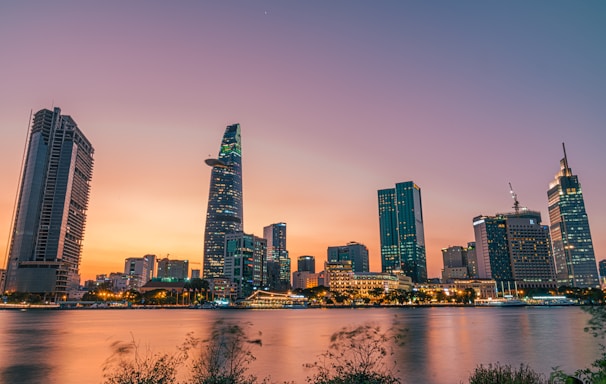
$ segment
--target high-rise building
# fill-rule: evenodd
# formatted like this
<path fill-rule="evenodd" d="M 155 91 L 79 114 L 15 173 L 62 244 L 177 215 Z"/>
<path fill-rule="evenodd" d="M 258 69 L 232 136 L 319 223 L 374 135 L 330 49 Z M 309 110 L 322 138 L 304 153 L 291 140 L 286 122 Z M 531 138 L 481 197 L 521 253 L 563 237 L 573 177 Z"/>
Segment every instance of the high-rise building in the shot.
<path fill-rule="evenodd" d="M 21 291 L 60 295 L 65 295 L 79 287 L 79 269 L 93 167 L 93 147 L 70 116 L 62 115 L 59 107 L 53 110 L 43 109 L 34 114 L 23 171 L 14 225 L 11 240 L 5 289 L 9 291 Z"/>
<path fill-rule="evenodd" d="M 289 255 L 286 246 L 286 223 L 276 223 L 268 226 L 264 227 L 264 237 L 267 242 L 267 283 L 270 290 L 283 291 L 290 289 L 291 265 Z"/>
<path fill-rule="evenodd" d="M 494 279 L 503 289 L 524 288 L 554 288 L 556 284 L 555 273 L 548 227 L 541 225 L 541 216 L 539 212 L 525 210 L 506 214 L 499 214 L 495 216 L 479 216 L 474 219 L 474 230 L 476 238 L 478 263 L 478 273 L 480 278 Z"/>
<path fill-rule="evenodd" d="M 298 268 L 297 271 L 302 272 L 306 272 L 315 273 L 315 256 L 305 255 L 303 256 L 299 256 L 298 259 L 298 265 L 297 263 Z"/>
<path fill-rule="evenodd" d="M 560 162 L 560 170 L 550 184 L 547 193 L 551 236 L 556 266 L 558 284 L 582 288 L 599 286 L 598 274 L 590 229 L 581 188 L 577 175 L 573 174 L 568 162 L 564 145 L 564 157 Z"/>
<path fill-rule="evenodd" d="M 154 276 L 156 260 L 156 256 L 149 254 L 139 258 L 129 258 L 125 259 L 124 274 L 131 276 L 133 283 L 136 287 L 141 287 L 151 280 Z"/>
<path fill-rule="evenodd" d="M 254 290 L 260 289 L 265 285 L 264 280 L 265 271 L 264 267 L 267 255 L 267 241 L 263 238 L 241 232 L 225 234 L 225 276 L 237 285 L 237 296 L 242 298 L 247 297 L 254 292 Z"/>
<path fill-rule="evenodd" d="M 476 250 L 476 242 L 468 242 L 466 250 L 466 263 L 468 271 L 468 276 L 471 278 L 478 278 L 478 264 Z"/>
<path fill-rule="evenodd" d="M 606 283 L 606 260 L 601 260 L 600 262 L 599 260 L 598 266 L 600 277 L 600 282 L 602 285 L 603 287 Z M 1 275 L 1 271 L 0 269 L 0 273 Z"/>
<path fill-rule="evenodd" d="M 328 262 L 336 262 L 350 260 L 352 264 L 353 271 L 357 273 L 365 272 L 369 272 L 369 253 L 367 248 L 365 245 L 355 242 L 350 242 L 346 245 L 342 246 L 330 246 L 327 250 L 327 258 Z"/>
<path fill-rule="evenodd" d="M 396 184 L 395 188 L 379 190 L 378 195 L 382 271 L 391 273 L 395 271 L 400 271 L 411 278 L 416 283 L 421 283 L 427 281 L 426 255 L 420 187 L 411 181 Z"/>
<path fill-rule="evenodd" d="M 224 275 L 225 234 L 243 230 L 243 204 L 240 124 L 235 124 L 226 127 L 217 159 L 207 159 L 206 164 L 212 167 L 205 229 L 204 244 L 203 278 L 220 277 Z"/>
<path fill-rule="evenodd" d="M 187 279 L 189 275 L 189 260 L 172 260 L 167 257 L 162 259 L 158 260 L 157 273 L 157 278 L 164 280 L 173 280 L 182 281 Z"/>

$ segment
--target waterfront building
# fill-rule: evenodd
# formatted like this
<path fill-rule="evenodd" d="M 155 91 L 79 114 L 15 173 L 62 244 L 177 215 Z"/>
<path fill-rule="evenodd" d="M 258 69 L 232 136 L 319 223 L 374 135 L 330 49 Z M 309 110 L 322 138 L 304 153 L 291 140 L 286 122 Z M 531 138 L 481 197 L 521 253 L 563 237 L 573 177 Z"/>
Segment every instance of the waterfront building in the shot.
<path fill-rule="evenodd" d="M 306 271 L 311 273 L 315 273 L 315 256 L 305 255 L 303 256 L 299 256 L 297 261 L 297 265 L 298 267 L 297 271 L 302 272 Z"/>
<path fill-rule="evenodd" d="M 225 234 L 243 230 L 243 210 L 241 145 L 240 124 L 235 124 L 226 127 L 217 159 L 206 159 L 206 164 L 212 167 L 204 239 L 203 278 L 220 277 L 224 276 Z"/>
<path fill-rule="evenodd" d="M 564 156 L 560 163 L 560 170 L 550 184 L 547 194 L 551 237 L 555 261 L 558 284 L 580 288 L 599 287 L 598 273 L 591 234 L 582 191 L 578 176 L 573 174 L 569 166 L 565 149 L 563 144 Z"/>
<path fill-rule="evenodd" d="M 458 291 L 464 291 L 467 289 L 473 289 L 475 293 L 477 299 L 482 299 L 497 298 L 496 281 L 491 279 L 486 280 L 474 279 L 463 279 L 461 280 L 454 280 L 451 285 L 451 290 Z"/>
<path fill-rule="evenodd" d="M 355 242 L 350 242 L 346 245 L 342 246 L 329 246 L 327 250 L 327 260 L 330 262 L 336 262 L 350 260 L 352 264 L 353 271 L 357 273 L 369 272 L 369 253 L 367 248 L 365 245 Z"/>
<path fill-rule="evenodd" d="M 400 279 L 395 275 L 388 273 L 364 272 L 362 273 L 354 273 L 351 282 L 351 287 L 354 292 L 362 297 L 371 297 L 374 290 L 381 290 L 381 292 L 386 293 L 400 289 Z"/>
<path fill-rule="evenodd" d="M 54 296 L 65 296 L 71 291 L 78 290 L 80 280 L 79 272 L 93 166 L 93 147 L 72 118 L 61 114 L 60 107 L 52 110 L 43 109 L 37 112 L 34 116 L 29 138 L 22 176 L 14 224 L 12 232 L 5 287 L 6 291 L 16 291 L 42 293 Z"/>
<path fill-rule="evenodd" d="M 133 287 L 136 288 L 143 286 L 155 276 L 156 256 L 149 254 L 139 258 L 129 258 L 125 259 L 124 273 L 132 277 Z"/>
<path fill-rule="evenodd" d="M 473 219 L 474 230 L 477 248 L 478 272 L 480 279 L 494 279 L 500 285 L 501 291 L 522 288 L 552 288 L 556 287 L 555 271 L 552 254 L 548 227 L 541 225 L 541 216 L 539 212 L 524 210 L 493 216 L 478 216 Z"/>
<path fill-rule="evenodd" d="M 346 293 L 353 293 L 357 295 L 368 297 L 374 289 L 380 289 L 385 293 L 390 291 L 399 289 L 408 291 L 412 290 L 413 283 L 411 278 L 401 273 L 397 274 L 389 273 L 367 272 L 354 272 L 351 260 L 344 260 L 342 261 L 332 262 L 328 261 L 325 263 L 326 285 L 331 291 L 343 294 Z"/>
<path fill-rule="evenodd" d="M 291 264 L 286 245 L 286 223 L 276 223 L 264 227 L 263 236 L 267 243 L 267 285 L 271 291 L 286 291 L 290 289 Z"/>
<path fill-rule="evenodd" d="M 238 291 L 238 285 L 226 277 L 222 277 L 218 278 L 213 278 L 207 279 L 209 283 L 210 300 L 222 299 L 226 299 L 232 301 L 236 299 Z"/>
<path fill-rule="evenodd" d="M 333 292 L 343 293 L 351 289 L 352 285 L 353 273 L 352 263 L 349 259 L 345 261 L 333 262 L 325 262 L 326 282 L 326 286 Z"/>
<path fill-rule="evenodd" d="M 165 281 L 184 281 L 188 279 L 189 273 L 189 260 L 171 260 L 167 257 L 159 260 L 158 259 L 157 274 L 158 279 Z"/>
<path fill-rule="evenodd" d="M 237 286 L 237 297 L 244 298 L 252 294 L 255 290 L 262 289 L 264 285 L 264 267 L 267 254 L 267 241 L 263 238 L 241 232 L 225 234 L 225 263 L 224 272 L 226 277 Z"/>
<path fill-rule="evenodd" d="M 390 273 L 401 270 L 405 275 L 410 276 L 415 283 L 424 283 L 427 279 L 426 253 L 421 196 L 421 188 L 411 181 L 396 184 L 395 188 L 378 190 L 378 203 L 379 213 L 382 272 Z"/>

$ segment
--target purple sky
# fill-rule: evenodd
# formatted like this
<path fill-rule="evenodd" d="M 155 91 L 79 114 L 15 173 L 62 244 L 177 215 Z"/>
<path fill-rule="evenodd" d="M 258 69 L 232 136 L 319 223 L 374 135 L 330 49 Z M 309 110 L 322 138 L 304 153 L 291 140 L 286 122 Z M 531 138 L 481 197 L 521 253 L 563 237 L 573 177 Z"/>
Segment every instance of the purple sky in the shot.
<path fill-rule="evenodd" d="M 582 183 L 598 261 L 606 257 L 606 177 L 606 3 L 599 1 L 488 1 L 365 2 L 350 1 L 182 2 L 75 2 L 12 2 L 0 4 L 0 181 L 0 247 L 6 248 L 30 110 L 59 106 L 76 121 L 97 150 L 81 271 L 85 280 L 97 274 L 123 270 L 123 259 L 148 253 L 190 260 L 192 268 L 200 268 L 210 170 L 202 160 L 216 155 L 225 126 L 237 122 L 242 125 L 245 231 L 261 235 L 263 226 L 284 220 L 288 226 L 288 247 L 293 258 L 309 253 L 323 262 L 327 246 L 357 241 L 369 246 L 372 271 L 380 270 L 379 234 L 376 191 L 411 179 L 422 187 L 429 276 L 438 277 L 442 266 L 441 248 L 473 241 L 472 217 L 510 210 L 512 203 L 507 182 L 511 182 L 523 206 L 542 212 L 544 223 L 548 224 L 546 190 L 560 164 L 562 142 L 566 142 L 570 165 Z"/>

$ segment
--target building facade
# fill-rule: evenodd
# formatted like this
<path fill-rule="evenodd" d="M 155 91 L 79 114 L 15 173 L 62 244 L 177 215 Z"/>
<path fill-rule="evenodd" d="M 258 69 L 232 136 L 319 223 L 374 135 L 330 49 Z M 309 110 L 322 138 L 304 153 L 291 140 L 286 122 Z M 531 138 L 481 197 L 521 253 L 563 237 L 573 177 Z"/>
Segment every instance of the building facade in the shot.
<path fill-rule="evenodd" d="M 60 295 L 66 295 L 71 290 L 77 290 L 79 285 L 79 269 L 93 167 L 93 147 L 72 118 L 61 114 L 59 107 L 52 110 L 44 109 L 37 112 L 34 116 L 29 139 L 22 177 L 14 225 L 12 233 L 5 288 L 8 291 L 18 291 Z"/>
<path fill-rule="evenodd" d="M 474 230 L 476 237 L 477 253 L 480 278 L 495 280 L 502 290 L 522 288 L 553 288 L 557 286 L 555 275 L 555 270 L 548 227 L 541 225 L 541 217 L 540 212 L 523 210 L 517 212 L 505 214 L 499 214 L 493 217 L 481 216 L 474 218 Z"/>
<path fill-rule="evenodd" d="M 396 184 L 395 188 L 378 190 L 378 199 L 382 269 L 383 272 L 391 273 L 397 271 L 402 271 L 405 275 L 410 276 L 415 283 L 424 283 L 427 279 L 426 254 L 421 195 L 421 188 L 411 181 Z"/>
<path fill-rule="evenodd" d="M 450 282 L 454 279 L 460 279 L 477 278 L 477 261 L 474 242 L 469 242 L 467 247 L 459 246 L 453 246 L 442 249 L 443 263 L 444 268 L 442 272 L 442 282 Z"/>
<path fill-rule="evenodd" d="M 298 267 L 297 271 L 302 272 L 306 272 L 315 273 L 315 256 L 305 255 L 303 256 L 299 256 L 297 262 L 297 267 Z"/>
<path fill-rule="evenodd" d="M 240 124 L 235 124 L 226 127 L 217 159 L 207 159 L 206 164 L 212 167 L 204 239 L 203 278 L 220 277 L 224 275 L 225 234 L 243 230 L 242 159 Z"/>
<path fill-rule="evenodd" d="M 342 246 L 330 246 L 327 250 L 327 261 L 332 262 L 346 261 L 348 260 L 352 262 L 353 271 L 357 273 L 369 272 L 369 253 L 367 248 L 365 245 L 355 242 L 350 242 L 346 245 Z"/>
<path fill-rule="evenodd" d="M 560 170 L 550 184 L 547 194 L 551 237 L 556 264 L 557 284 L 581 288 L 599 287 L 599 279 L 591 234 L 582 191 L 577 175 L 573 174 L 568 164 L 565 148 L 564 149 L 564 157 L 560 163 Z"/>
<path fill-rule="evenodd" d="M 158 259 L 157 274 L 158 279 L 164 280 L 183 281 L 188 279 L 189 273 L 189 260 L 172 260 L 167 257 L 159 260 Z"/>
<path fill-rule="evenodd" d="M 137 288 L 142 286 L 155 277 L 156 256 L 149 254 L 139 258 L 129 258 L 125 259 L 124 273 L 132 277 L 133 282 L 133 286 Z"/>
<path fill-rule="evenodd" d="M 267 255 L 267 241 L 263 238 L 241 232 L 230 233 L 225 236 L 225 276 L 237 286 L 237 297 L 242 298 L 250 296 L 255 290 L 262 289 L 264 285 L 265 272 L 264 268 Z"/>
<path fill-rule="evenodd" d="M 286 243 L 286 223 L 277 223 L 264 227 L 264 238 L 267 243 L 267 284 L 270 290 L 275 291 L 286 291 L 290 289 L 291 265 Z"/>

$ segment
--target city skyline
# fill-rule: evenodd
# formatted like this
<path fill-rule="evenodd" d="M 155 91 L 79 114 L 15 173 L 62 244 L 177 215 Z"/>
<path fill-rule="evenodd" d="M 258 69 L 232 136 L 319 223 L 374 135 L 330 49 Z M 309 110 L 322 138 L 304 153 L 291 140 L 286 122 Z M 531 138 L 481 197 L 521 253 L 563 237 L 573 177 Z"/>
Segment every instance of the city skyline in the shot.
<path fill-rule="evenodd" d="M 472 217 L 511 210 L 508 183 L 512 183 L 523 204 L 548 217 L 546 186 L 552 180 L 563 142 L 581 182 L 597 261 L 606 258 L 606 199 L 598 193 L 606 187 L 602 169 L 606 159 L 601 143 L 606 139 L 606 75 L 604 71 L 606 24 L 606 5 L 599 2 L 502 3 L 462 2 L 364 4 L 263 2 L 248 4 L 148 4 L 143 11 L 137 4 L 35 4 L 39 12 L 32 13 L 32 5 L 5 4 L 0 15 L 0 44 L 4 53 L 0 122 L 4 138 L 0 143 L 0 246 L 6 250 L 30 110 L 60 106 L 65 113 L 75 117 L 95 146 L 95 170 L 81 264 L 82 282 L 98 273 L 120 270 L 125 258 L 152 254 L 190 260 L 191 268 L 201 268 L 205 210 L 211 170 L 203 162 L 215 153 L 222 128 L 237 121 L 242 124 L 245 155 L 243 186 L 246 209 L 245 232 L 259 234 L 267 223 L 286 222 L 289 228 L 288 246 L 291 259 L 312 254 L 321 266 L 328 246 L 356 241 L 369 247 L 371 271 L 380 271 L 379 225 L 376 213 L 376 191 L 402 180 L 413 180 L 423 187 L 423 207 L 429 278 L 441 275 L 441 249 L 473 241 Z M 67 17 L 71 23 L 53 23 L 55 19 Z M 40 44 L 51 34 L 53 44 Z"/>

